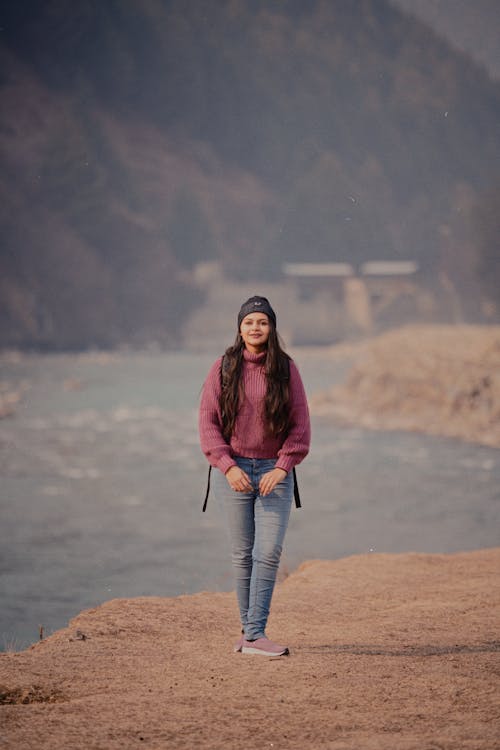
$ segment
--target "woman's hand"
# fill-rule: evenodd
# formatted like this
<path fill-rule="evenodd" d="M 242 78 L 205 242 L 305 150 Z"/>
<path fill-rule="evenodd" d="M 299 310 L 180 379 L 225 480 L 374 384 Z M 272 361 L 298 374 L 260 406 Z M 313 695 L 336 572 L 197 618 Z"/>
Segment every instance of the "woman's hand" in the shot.
<path fill-rule="evenodd" d="M 239 492 L 251 491 L 253 488 L 251 484 L 250 479 L 244 471 L 235 465 L 229 468 L 225 475 L 225 476 L 232 489 Z"/>
<path fill-rule="evenodd" d="M 265 496 L 271 493 L 274 489 L 276 485 L 280 482 L 287 476 L 287 472 L 280 468 L 275 468 L 262 476 L 259 485 L 259 490 L 261 495 Z"/>

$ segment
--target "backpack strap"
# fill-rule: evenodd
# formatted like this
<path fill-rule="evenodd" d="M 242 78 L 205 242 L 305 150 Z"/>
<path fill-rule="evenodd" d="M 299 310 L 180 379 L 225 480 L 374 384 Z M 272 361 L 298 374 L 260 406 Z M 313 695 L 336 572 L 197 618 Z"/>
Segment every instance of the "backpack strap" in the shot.
<path fill-rule="evenodd" d="M 203 505 L 202 512 L 206 512 L 207 503 L 210 490 L 210 485 L 212 466 L 210 465 L 208 470 L 207 485 L 205 497 Z"/>
<path fill-rule="evenodd" d="M 295 505 L 297 509 L 302 507 L 301 502 L 297 479 L 296 471 L 295 466 L 292 471 L 293 471 L 293 477 L 294 493 Z"/>

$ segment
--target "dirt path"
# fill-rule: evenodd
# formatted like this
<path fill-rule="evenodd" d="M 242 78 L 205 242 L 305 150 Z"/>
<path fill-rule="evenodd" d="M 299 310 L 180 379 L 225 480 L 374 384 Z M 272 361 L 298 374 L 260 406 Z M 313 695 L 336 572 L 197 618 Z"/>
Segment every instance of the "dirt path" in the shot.
<path fill-rule="evenodd" d="M 115 600 L 79 615 L 64 629 L 22 653 L 0 655 L 0 748 L 113 750 L 117 748 L 244 748 L 365 750 L 497 750 L 500 746 L 500 588 L 500 549 L 451 555 L 368 555 L 333 561 L 306 562 L 277 588 L 268 635 L 289 643 L 292 655 L 278 659 L 233 654 L 230 647 L 238 632 L 234 594 L 208 593 L 180 597 Z"/>

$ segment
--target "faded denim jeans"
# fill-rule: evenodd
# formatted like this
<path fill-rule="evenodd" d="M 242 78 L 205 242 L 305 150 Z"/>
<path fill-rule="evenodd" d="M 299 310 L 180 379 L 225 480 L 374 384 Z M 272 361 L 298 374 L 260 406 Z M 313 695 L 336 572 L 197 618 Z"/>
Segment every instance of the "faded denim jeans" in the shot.
<path fill-rule="evenodd" d="M 264 636 L 290 511 L 293 492 L 293 478 L 291 472 L 274 488 L 273 492 L 264 497 L 259 494 L 259 483 L 261 476 L 275 467 L 276 459 L 256 459 L 235 457 L 236 464 L 249 476 L 253 488 L 253 492 L 237 492 L 232 489 L 224 475 L 219 471 L 215 472 L 213 487 L 217 501 L 224 504 L 230 533 L 234 576 L 242 626 L 245 632 L 245 638 L 253 640 Z"/>

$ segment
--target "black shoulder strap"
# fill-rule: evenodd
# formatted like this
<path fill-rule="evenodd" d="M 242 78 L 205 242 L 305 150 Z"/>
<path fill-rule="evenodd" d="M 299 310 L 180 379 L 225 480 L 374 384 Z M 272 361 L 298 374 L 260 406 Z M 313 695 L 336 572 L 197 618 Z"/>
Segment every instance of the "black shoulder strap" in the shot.
<path fill-rule="evenodd" d="M 286 379 L 289 380 L 290 378 L 290 358 L 287 356 L 285 360 L 286 364 Z"/>
<path fill-rule="evenodd" d="M 295 504 L 296 508 L 301 508 L 301 501 L 300 496 L 297 479 L 295 466 L 292 471 L 293 471 L 294 493 Z"/>
<path fill-rule="evenodd" d="M 210 485 L 212 466 L 210 465 L 208 470 L 207 485 L 205 497 L 203 505 L 202 512 L 206 512 L 207 503 L 210 490 Z"/>

